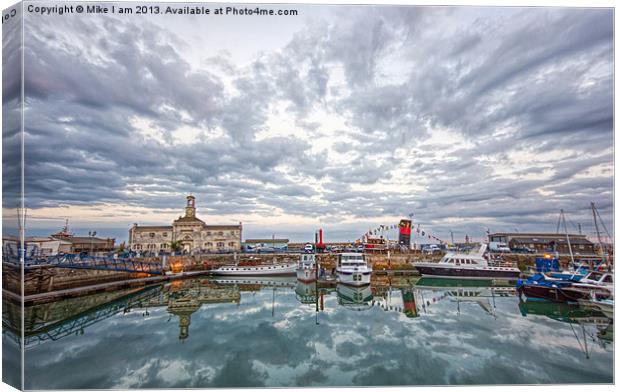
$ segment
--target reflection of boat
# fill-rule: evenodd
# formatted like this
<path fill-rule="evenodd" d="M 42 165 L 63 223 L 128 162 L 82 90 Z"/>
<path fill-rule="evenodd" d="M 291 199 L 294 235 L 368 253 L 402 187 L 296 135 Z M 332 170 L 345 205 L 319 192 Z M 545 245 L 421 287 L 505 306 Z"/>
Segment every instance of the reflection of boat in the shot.
<path fill-rule="evenodd" d="M 279 263 L 250 266 L 227 265 L 208 271 L 214 275 L 241 276 L 280 276 L 295 275 L 295 271 L 297 264 L 293 262 L 289 262 L 285 263 Z"/>
<path fill-rule="evenodd" d="M 317 299 L 316 284 L 312 283 L 309 284 L 298 281 L 295 290 L 296 296 L 299 301 L 303 304 L 315 304 Z"/>
<path fill-rule="evenodd" d="M 415 287 L 422 288 L 420 287 L 429 288 L 439 288 L 462 287 L 482 287 L 505 288 L 509 288 L 514 290 L 512 285 L 504 280 L 498 280 L 496 281 L 488 279 L 458 279 L 450 278 L 428 277 L 423 277 L 416 282 Z"/>
<path fill-rule="evenodd" d="M 581 306 L 586 307 L 591 307 L 601 311 L 606 316 L 611 319 L 613 319 L 614 313 L 614 301 L 613 297 L 607 298 L 603 298 L 597 297 L 596 293 L 592 293 L 590 298 L 586 299 L 581 299 L 578 301 Z"/>
<path fill-rule="evenodd" d="M 343 284 L 338 284 L 336 289 L 339 304 L 347 308 L 360 311 L 369 309 L 371 306 L 370 302 L 373 300 L 373 295 L 369 285 L 362 287 L 354 287 Z"/>
<path fill-rule="evenodd" d="M 553 301 L 545 301 L 532 300 L 528 301 L 519 301 L 519 309 L 523 317 L 527 317 L 529 315 L 538 315 L 545 316 L 558 321 L 572 323 L 576 323 L 576 318 L 583 317 L 587 317 L 593 315 L 600 314 L 592 309 L 581 307 L 576 304 L 552 302 Z"/>
<path fill-rule="evenodd" d="M 514 267 L 498 266 L 490 266 L 487 261 L 483 256 L 486 249 L 486 244 L 482 244 L 477 253 L 446 253 L 439 262 L 417 262 L 413 264 L 422 276 L 435 276 L 447 278 L 468 279 L 511 279 L 516 280 L 520 274 L 520 270 Z"/>
<path fill-rule="evenodd" d="M 519 305 L 519 310 L 523 316 L 534 315 L 545 316 L 551 319 L 565 323 L 569 325 L 582 350 L 588 359 L 591 353 L 588 349 L 587 343 L 589 338 L 594 340 L 594 335 L 590 332 L 586 332 L 586 326 L 594 327 L 600 344 L 605 347 L 605 341 L 613 340 L 613 321 L 606 317 L 597 309 L 590 307 L 583 307 L 573 303 L 560 303 L 551 301 L 539 300 L 534 300 L 524 301 L 520 300 Z M 583 337 L 580 339 L 573 325 L 577 325 L 581 327 Z"/>
<path fill-rule="evenodd" d="M 461 303 L 473 303 L 478 305 L 486 312 L 495 316 L 495 297 L 505 297 L 514 295 L 515 290 L 513 286 L 509 285 L 505 282 L 486 279 L 461 279 L 445 278 L 423 277 L 415 284 L 414 288 L 425 290 L 439 291 L 443 293 L 443 298 L 449 298 L 451 302 L 456 302 L 459 312 Z M 491 304 L 491 298 L 494 304 Z"/>
<path fill-rule="evenodd" d="M 287 287 L 294 288 L 297 280 L 293 277 L 284 276 L 268 277 L 238 277 L 234 277 L 226 278 L 216 278 L 212 280 L 214 282 L 218 284 L 222 284 L 226 285 L 229 284 L 252 285 L 262 286 L 269 287 Z"/>
<path fill-rule="evenodd" d="M 338 283 L 356 286 L 362 286 L 370 284 L 372 269 L 367 263 L 363 253 L 340 253 L 338 259 L 337 267 Z"/>
<path fill-rule="evenodd" d="M 296 272 L 297 280 L 304 282 L 312 282 L 316 280 L 316 263 L 315 254 L 304 253 L 301 254 L 299 263 Z"/>

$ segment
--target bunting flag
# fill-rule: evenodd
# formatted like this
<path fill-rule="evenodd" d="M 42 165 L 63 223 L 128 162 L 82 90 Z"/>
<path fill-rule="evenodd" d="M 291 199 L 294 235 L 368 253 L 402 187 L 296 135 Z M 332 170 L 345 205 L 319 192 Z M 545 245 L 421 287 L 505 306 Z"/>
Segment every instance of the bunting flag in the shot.
<path fill-rule="evenodd" d="M 364 234 L 360 240 L 367 236 L 382 234 L 386 231 L 393 230 L 398 230 L 402 229 L 404 224 L 402 222 L 397 224 L 381 224 L 373 229 L 371 228 Z M 415 232 L 425 238 L 431 239 L 437 241 L 441 244 L 446 242 L 434 235 L 429 231 L 425 229 L 421 229 L 419 224 L 416 225 L 412 222 L 405 224 L 413 231 L 415 225 Z M 413 217 L 413 212 L 408 216 Z"/>

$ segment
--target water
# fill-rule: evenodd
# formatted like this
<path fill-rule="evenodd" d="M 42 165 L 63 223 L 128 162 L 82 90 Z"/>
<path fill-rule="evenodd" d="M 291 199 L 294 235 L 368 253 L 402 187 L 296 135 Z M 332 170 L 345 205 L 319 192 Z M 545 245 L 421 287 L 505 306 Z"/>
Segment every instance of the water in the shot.
<path fill-rule="evenodd" d="M 354 290 L 342 286 L 321 290 L 322 298 L 316 295 L 315 286 L 297 284 L 293 277 L 261 282 L 221 283 L 206 279 L 178 281 L 139 292 L 107 293 L 28 308 L 26 315 L 26 389 L 108 388 L 251 387 L 402 385 L 581 383 L 613 383 L 613 322 L 601 314 L 572 306 L 535 302 L 520 303 L 512 287 L 492 288 L 469 282 L 457 282 L 461 287 L 442 287 L 451 282 L 424 279 L 414 284 L 406 281 L 374 282 L 372 289 Z M 9 334 L 3 334 L 5 346 L 12 341 Z"/>

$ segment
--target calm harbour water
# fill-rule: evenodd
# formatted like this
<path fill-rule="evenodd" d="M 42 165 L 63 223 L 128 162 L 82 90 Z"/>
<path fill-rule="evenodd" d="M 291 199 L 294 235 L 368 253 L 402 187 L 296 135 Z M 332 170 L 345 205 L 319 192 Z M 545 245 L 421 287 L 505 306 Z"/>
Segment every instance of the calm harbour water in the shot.
<path fill-rule="evenodd" d="M 601 314 L 571 306 L 537 302 L 521 303 L 511 287 L 499 288 L 480 287 L 473 283 L 423 279 L 415 284 L 406 281 L 374 282 L 372 288 L 354 289 L 342 286 L 321 290 L 317 297 L 314 284 L 298 284 L 292 277 L 251 282 L 221 282 L 205 279 L 179 281 L 137 292 L 108 293 L 27 308 L 26 389 L 112 388 L 249 387 L 497 384 L 576 383 L 613 383 L 613 324 Z M 5 333 L 2 338 L 6 346 L 14 341 Z M 472 287 L 444 287 L 447 283 Z"/>

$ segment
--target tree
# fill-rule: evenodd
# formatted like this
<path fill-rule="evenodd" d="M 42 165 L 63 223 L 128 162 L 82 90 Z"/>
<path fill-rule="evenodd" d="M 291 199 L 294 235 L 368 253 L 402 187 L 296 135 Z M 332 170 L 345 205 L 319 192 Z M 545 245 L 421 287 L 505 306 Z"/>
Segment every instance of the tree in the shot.
<path fill-rule="evenodd" d="M 180 250 L 181 249 L 181 245 L 180 241 L 173 241 L 170 243 L 170 247 L 171 251 L 176 252 Z"/>

